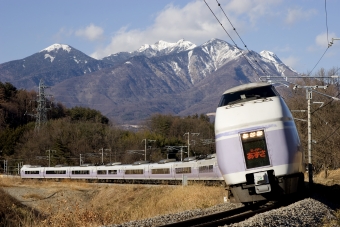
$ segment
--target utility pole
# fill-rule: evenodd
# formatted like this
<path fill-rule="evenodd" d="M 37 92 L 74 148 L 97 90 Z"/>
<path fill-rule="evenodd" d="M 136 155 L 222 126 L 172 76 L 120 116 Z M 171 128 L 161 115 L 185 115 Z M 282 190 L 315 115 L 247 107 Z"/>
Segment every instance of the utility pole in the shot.
<path fill-rule="evenodd" d="M 103 158 L 104 152 L 103 154 L 104 150 L 106 151 L 110 151 L 110 164 L 111 162 L 111 149 L 106 149 L 102 148 L 98 150 L 101 151 L 101 157 L 102 155 L 101 162 L 102 163 L 104 163 Z"/>
<path fill-rule="evenodd" d="M 17 174 L 20 175 L 20 170 L 23 165 L 23 162 L 19 162 L 18 165 L 18 169 Z"/>
<path fill-rule="evenodd" d="M 8 176 L 8 160 L 4 160 L 4 174 L 7 174 Z"/>
<path fill-rule="evenodd" d="M 187 140 L 188 148 L 188 156 L 189 158 L 190 150 L 190 133 L 193 137 L 194 135 L 197 136 L 201 133 L 192 133 L 188 132 L 186 133 L 182 136 L 188 135 L 188 142 Z"/>
<path fill-rule="evenodd" d="M 306 90 L 307 100 L 307 106 L 308 118 L 307 116 L 308 122 L 307 126 L 308 128 L 308 165 L 309 183 L 309 184 L 312 189 L 313 183 L 313 174 L 312 155 L 312 140 L 311 115 L 311 110 L 310 105 L 311 107 L 312 92 L 311 88 L 307 88 Z"/>
<path fill-rule="evenodd" d="M 82 160 L 82 156 L 81 158 L 82 154 L 80 154 L 80 166 L 81 166 L 83 161 Z"/>
<path fill-rule="evenodd" d="M 148 142 L 154 142 L 157 140 L 153 140 L 143 139 L 142 142 L 145 141 L 145 146 L 144 153 L 145 151 L 144 157 L 145 155 L 145 162 L 147 160 L 146 155 L 146 147 Z"/>
<path fill-rule="evenodd" d="M 317 89 L 318 88 L 326 89 L 328 88 L 327 84 L 326 86 L 317 86 L 319 85 L 311 86 L 303 86 L 295 85 L 293 89 L 300 88 L 304 88 L 306 89 L 307 109 L 307 115 L 308 143 L 308 166 L 309 184 L 311 191 L 313 187 L 313 173 L 312 154 L 312 128 L 311 123 L 312 125 L 311 118 L 311 106 L 312 94 L 313 90 Z M 329 97 L 335 100 L 340 100 L 339 98 L 333 97 L 319 92 L 313 91 L 315 92 L 322 95 Z"/>
<path fill-rule="evenodd" d="M 52 151 L 54 153 L 57 151 L 55 150 L 49 150 L 51 149 L 45 151 L 49 153 L 49 157 L 48 155 L 49 159 L 49 168 L 50 166 L 50 162 L 51 156 L 50 156 Z"/>

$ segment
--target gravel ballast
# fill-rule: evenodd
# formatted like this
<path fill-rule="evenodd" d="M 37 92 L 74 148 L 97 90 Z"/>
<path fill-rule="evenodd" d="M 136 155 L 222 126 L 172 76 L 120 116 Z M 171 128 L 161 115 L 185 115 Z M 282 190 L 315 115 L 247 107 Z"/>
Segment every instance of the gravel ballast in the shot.
<path fill-rule="evenodd" d="M 257 215 L 242 222 L 225 226 L 238 227 L 247 227 L 266 226 L 270 227 L 285 226 L 304 226 L 308 227 L 315 226 L 320 226 L 320 225 L 324 219 L 335 219 L 334 212 L 330 207 L 315 199 L 309 198 L 297 202 L 286 207 L 276 209 Z M 159 216 L 152 218 L 124 223 L 117 225 L 110 225 L 105 227 L 132 227 L 143 226 L 148 227 L 164 225 L 192 218 L 229 210 L 237 207 L 241 205 L 227 203 L 205 209 L 201 209 L 191 210 L 179 213 Z"/>

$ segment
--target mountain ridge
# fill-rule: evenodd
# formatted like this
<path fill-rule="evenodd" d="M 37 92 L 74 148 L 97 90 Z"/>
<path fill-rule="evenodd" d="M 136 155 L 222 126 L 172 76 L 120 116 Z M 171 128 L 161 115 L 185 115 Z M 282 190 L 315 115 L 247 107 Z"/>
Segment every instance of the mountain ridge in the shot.
<path fill-rule="evenodd" d="M 77 106 L 84 106 L 99 110 L 108 117 L 119 123 L 137 123 L 156 113 L 187 115 L 214 112 L 218 103 L 221 94 L 228 88 L 244 83 L 258 81 L 260 75 L 287 76 L 293 76 L 297 73 L 284 64 L 273 52 L 265 51 L 259 53 L 240 49 L 222 40 L 213 38 L 198 46 L 182 39 L 175 43 L 169 43 L 161 40 L 151 45 L 145 44 L 135 51 L 116 53 L 100 60 L 92 58 L 71 46 L 64 44 L 54 44 L 34 54 L 23 59 L 0 64 L 1 81 L 11 82 L 16 87 L 27 89 L 37 89 L 40 79 L 44 79 L 44 84 L 51 87 L 51 92 L 55 99 L 68 107 Z"/>

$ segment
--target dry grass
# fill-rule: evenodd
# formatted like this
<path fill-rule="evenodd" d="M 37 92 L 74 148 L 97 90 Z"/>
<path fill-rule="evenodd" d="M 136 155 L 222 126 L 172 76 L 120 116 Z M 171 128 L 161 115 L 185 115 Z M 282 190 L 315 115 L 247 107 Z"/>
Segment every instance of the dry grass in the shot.
<path fill-rule="evenodd" d="M 136 185 L 96 184 L 89 184 L 79 181 L 66 180 L 61 182 L 57 182 L 40 180 L 26 180 L 24 181 L 19 178 L 0 178 L 0 186 L 5 190 L 9 190 L 19 194 L 15 197 L 21 202 L 13 200 L 13 198 L 1 191 L 2 195 L 8 198 L 4 200 L 5 214 L 7 223 L 13 223 L 10 225 L 0 225 L 1 226 L 95 226 L 124 223 L 129 221 L 143 219 L 166 214 L 179 212 L 192 209 L 210 207 L 222 203 L 227 191 L 222 187 L 210 187 L 198 184 L 186 186 L 158 186 Z M 340 176 L 340 170 L 328 171 L 327 179 L 324 172 L 315 175 L 316 190 L 326 196 L 334 199 L 339 194 Z M 340 211 L 337 212 L 338 219 L 331 222 L 325 221 L 323 226 L 331 226 L 335 223 L 340 224 Z M 4 217 L 3 216 L 0 209 L 0 217 Z"/>
<path fill-rule="evenodd" d="M 201 208 L 205 208 L 222 203 L 226 192 L 223 187 L 210 187 L 198 184 L 186 186 L 152 186 L 142 185 L 88 184 L 81 182 L 72 181 L 56 182 L 50 182 L 34 180 L 28 181 L 23 181 L 19 179 L 10 179 L 0 178 L 0 185 L 10 190 L 14 190 L 18 194 L 16 197 L 33 210 L 34 209 L 40 212 L 42 218 L 34 222 L 34 226 L 94 226 L 123 223 L 128 221 L 148 218 L 160 215 L 178 212 L 191 209 Z M 32 220 L 28 219 L 26 224 L 21 226 L 32 226 Z M 25 222 L 20 219 L 20 223 Z"/>
<path fill-rule="evenodd" d="M 326 200 L 330 201 L 335 204 L 335 208 L 340 206 L 340 169 L 336 169 L 338 170 L 333 170 L 323 171 L 318 174 L 315 175 L 313 179 L 314 183 L 315 183 L 314 187 L 314 191 L 323 198 L 328 199 Z M 322 224 L 323 227 L 340 226 L 340 209 L 339 209 L 335 211 L 335 213 L 336 219 L 332 220 L 325 220 Z M 308 176 L 305 178 L 308 179 Z"/>

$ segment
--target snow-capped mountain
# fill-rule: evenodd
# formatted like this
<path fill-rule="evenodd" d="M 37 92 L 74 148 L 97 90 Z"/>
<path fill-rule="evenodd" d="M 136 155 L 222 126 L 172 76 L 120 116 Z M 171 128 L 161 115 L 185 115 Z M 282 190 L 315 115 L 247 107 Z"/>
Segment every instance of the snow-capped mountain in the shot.
<path fill-rule="evenodd" d="M 263 50 L 265 51 L 261 51 L 260 54 L 262 57 L 267 59 L 273 62 L 276 62 L 280 64 L 284 63 L 272 52 L 268 51 Z"/>
<path fill-rule="evenodd" d="M 0 64 L 0 71 L 2 74 L 0 80 L 12 82 L 17 88 L 33 89 L 37 88 L 40 79 L 44 79 L 46 85 L 51 86 L 70 78 L 80 76 L 100 70 L 107 67 L 111 67 L 111 64 L 92 58 L 76 49 L 68 45 L 60 44 L 54 44 L 28 57 L 18 60 L 16 60 Z"/>
<path fill-rule="evenodd" d="M 146 44 L 142 45 L 136 52 L 138 53 L 138 52 L 148 57 L 151 57 L 170 54 L 177 53 L 195 48 L 197 46 L 196 45 L 190 42 L 183 39 L 182 39 L 175 43 L 171 43 L 164 41 L 161 40 L 152 45 Z"/>
<path fill-rule="evenodd" d="M 0 64 L 0 81 L 9 82 L 18 88 L 37 89 L 40 79 L 44 80 L 44 85 L 52 87 L 51 92 L 56 100 L 62 102 L 67 106 L 80 105 L 100 110 L 105 115 L 113 119 L 117 122 L 136 122 L 149 116 L 154 113 L 168 113 L 184 115 L 214 112 L 221 94 L 227 89 L 238 84 L 258 81 L 260 76 L 278 76 L 282 75 L 289 76 L 297 75 L 273 53 L 266 50 L 259 53 L 240 49 L 222 40 L 212 39 L 198 46 L 182 39 L 175 43 L 159 41 L 151 45 L 146 44 L 132 52 L 120 52 L 99 60 L 94 59 L 68 45 L 62 44 L 54 44 L 30 56 L 23 59 Z"/>
<path fill-rule="evenodd" d="M 182 39 L 175 43 L 172 43 L 161 40 L 152 45 L 146 44 L 143 45 L 138 49 L 134 51 L 130 52 L 121 52 L 109 55 L 109 56 L 103 58 L 102 60 L 106 62 L 109 62 L 115 64 L 121 63 L 130 58 L 135 56 L 139 56 L 142 55 L 150 58 L 153 57 L 158 57 L 163 55 L 167 55 L 179 53 L 183 51 L 189 50 L 194 48 L 197 46 L 189 41 L 184 41 L 186 40 Z"/>
<path fill-rule="evenodd" d="M 263 50 L 265 51 L 261 51 L 260 54 L 261 55 L 263 60 L 269 63 L 270 63 L 274 64 L 278 72 L 280 72 L 283 77 L 284 75 L 286 70 L 292 71 L 296 73 L 298 73 L 290 67 L 284 64 L 273 52 L 267 51 Z"/>

